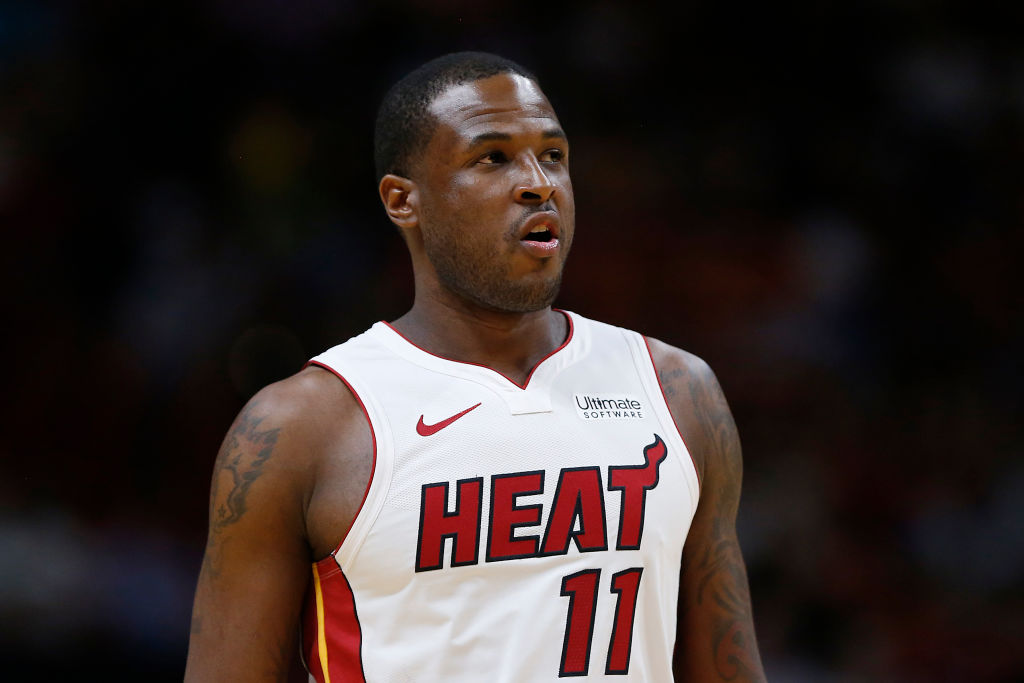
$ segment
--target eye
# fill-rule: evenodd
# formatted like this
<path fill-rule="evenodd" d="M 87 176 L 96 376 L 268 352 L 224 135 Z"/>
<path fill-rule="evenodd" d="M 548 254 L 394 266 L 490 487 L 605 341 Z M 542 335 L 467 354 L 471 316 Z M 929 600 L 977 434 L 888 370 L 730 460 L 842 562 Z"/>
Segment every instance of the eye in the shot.
<path fill-rule="evenodd" d="M 555 148 L 544 151 L 540 156 L 540 160 L 546 162 L 552 162 L 556 163 L 565 160 L 565 154 L 563 150 Z"/>
<path fill-rule="evenodd" d="M 487 165 L 491 165 L 503 163 L 507 161 L 506 155 L 500 151 L 494 151 L 486 154 L 479 158 L 477 163 Z"/>

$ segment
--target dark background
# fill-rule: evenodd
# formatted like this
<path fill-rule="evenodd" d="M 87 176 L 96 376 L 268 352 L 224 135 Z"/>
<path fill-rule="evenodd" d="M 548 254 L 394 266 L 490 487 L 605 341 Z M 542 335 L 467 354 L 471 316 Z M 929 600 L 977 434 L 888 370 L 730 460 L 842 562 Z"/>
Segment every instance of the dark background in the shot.
<path fill-rule="evenodd" d="M 304 359 L 408 308 L 413 288 L 405 248 L 378 205 L 371 161 L 372 118 L 387 85 L 427 58 L 458 49 L 486 49 L 517 59 L 537 73 L 571 138 L 579 227 L 559 306 L 659 337 L 703 356 L 720 375 L 744 439 L 746 473 L 739 531 L 750 571 L 760 648 L 772 681 L 1012 681 L 1024 675 L 1024 466 L 1021 433 L 1022 301 L 1016 269 L 1024 244 L 1024 43 L 1019 2 L 966 11 L 949 2 L 688 3 L 671 10 L 635 4 L 399 0 L 380 8 L 352 0 L 149 2 L 107 1 L 0 5 L 0 209 L 5 357 L 0 475 L 0 651 L 5 679 L 49 680 L 95 671 L 105 680 L 181 680 L 192 592 L 205 536 L 208 479 L 219 442 L 239 408 L 260 386 L 297 371 Z"/>

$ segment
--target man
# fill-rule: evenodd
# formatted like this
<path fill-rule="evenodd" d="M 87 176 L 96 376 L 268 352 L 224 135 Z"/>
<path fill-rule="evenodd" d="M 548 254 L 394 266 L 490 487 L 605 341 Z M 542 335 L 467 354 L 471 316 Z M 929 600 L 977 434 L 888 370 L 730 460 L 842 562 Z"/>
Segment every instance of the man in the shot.
<path fill-rule="evenodd" d="M 742 471 L 739 441 L 728 407 L 712 372 L 700 359 L 658 341 L 551 308 L 575 231 L 567 136 L 534 77 L 515 63 L 483 53 L 459 53 L 428 62 L 394 86 L 380 107 L 375 142 L 380 194 L 388 218 L 400 229 L 412 256 L 416 298 L 410 311 L 316 357 L 303 372 L 260 391 L 239 414 L 218 456 L 212 483 L 209 541 L 197 588 L 186 680 L 191 681 L 286 681 L 297 650 L 315 681 L 541 681 L 569 677 L 646 681 L 763 680 L 744 566 L 734 531 Z"/>

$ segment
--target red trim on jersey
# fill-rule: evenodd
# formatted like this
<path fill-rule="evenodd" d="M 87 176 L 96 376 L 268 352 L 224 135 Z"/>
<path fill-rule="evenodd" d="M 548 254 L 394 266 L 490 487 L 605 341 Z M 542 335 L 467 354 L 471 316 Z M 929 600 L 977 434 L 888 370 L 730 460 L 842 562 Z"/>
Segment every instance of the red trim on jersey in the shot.
<path fill-rule="evenodd" d="M 321 621 L 318 617 L 316 595 L 313 585 L 309 590 L 304 618 L 303 639 L 303 651 L 309 673 L 317 683 L 324 683 L 329 680 L 333 683 L 365 683 L 365 673 L 363 669 L 361 653 L 361 627 L 351 586 L 332 556 L 315 563 L 314 567 L 319 583 L 323 609 L 322 620 L 323 631 L 322 636 L 327 654 L 325 659 L 319 649 L 321 634 L 319 630 Z M 322 664 L 326 660 L 328 672 L 326 676 Z"/>
<path fill-rule="evenodd" d="M 346 386 L 358 403 L 363 412 L 370 429 L 373 442 L 373 459 L 370 477 L 355 516 L 352 521 L 353 525 L 358 517 L 368 496 L 376 470 L 377 450 L 377 442 L 373 425 L 368 412 L 360 396 L 343 376 L 331 367 L 319 361 L 311 360 L 304 365 L 303 369 L 313 365 L 320 367 L 332 373 Z M 331 559 L 340 549 L 352 527 L 351 524 L 343 535 L 341 540 L 329 557 L 323 559 Z"/>
<path fill-rule="evenodd" d="M 686 441 L 673 413 L 657 371 L 657 366 L 654 361 L 650 346 L 647 336 L 641 335 L 644 340 L 656 379 L 665 404 L 677 432 L 685 447 Z M 696 464 L 692 453 L 688 447 L 685 448 L 691 459 L 695 474 L 698 480 L 698 486 L 699 492 L 702 487 L 700 471 Z"/>
<path fill-rule="evenodd" d="M 301 621 L 301 632 L 300 653 L 306 669 L 316 682 L 321 682 L 325 680 L 321 664 L 318 640 L 318 618 L 316 596 L 314 586 L 311 582 L 307 590 Z"/>
<path fill-rule="evenodd" d="M 419 346 L 386 321 L 381 321 L 408 343 L 423 352 L 440 359 L 452 362 L 484 368 L 496 373 L 519 388 L 525 390 L 533 375 L 540 365 L 567 346 L 573 337 L 574 329 L 571 316 L 561 309 L 551 309 L 564 315 L 567 321 L 569 330 L 564 342 L 537 362 L 525 379 L 524 383 L 520 384 L 503 373 L 483 364 L 452 359 L 439 355 Z"/>

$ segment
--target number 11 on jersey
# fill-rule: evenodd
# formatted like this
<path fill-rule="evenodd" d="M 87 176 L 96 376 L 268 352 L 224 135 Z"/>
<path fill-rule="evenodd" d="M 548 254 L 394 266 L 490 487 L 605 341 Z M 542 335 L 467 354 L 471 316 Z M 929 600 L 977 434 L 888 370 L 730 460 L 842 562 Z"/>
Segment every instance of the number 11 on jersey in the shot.
<path fill-rule="evenodd" d="M 569 598 L 559 677 L 584 676 L 588 674 L 592 640 L 597 606 L 601 569 L 584 570 L 565 576 L 562 581 L 561 596 Z M 610 591 L 617 595 L 612 631 L 607 655 L 605 675 L 624 675 L 628 673 L 635 609 L 643 567 L 636 567 L 615 573 L 612 577 Z"/>

